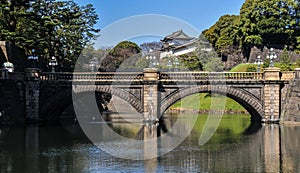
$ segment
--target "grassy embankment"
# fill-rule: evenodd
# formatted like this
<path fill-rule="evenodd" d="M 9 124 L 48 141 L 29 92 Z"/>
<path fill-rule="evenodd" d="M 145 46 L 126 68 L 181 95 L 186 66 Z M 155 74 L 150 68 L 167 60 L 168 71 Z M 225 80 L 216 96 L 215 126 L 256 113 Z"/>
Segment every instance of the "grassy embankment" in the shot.
<path fill-rule="evenodd" d="M 196 94 L 189 96 L 185 98 L 184 97 L 182 101 L 179 101 L 173 105 L 172 105 L 171 109 L 182 109 L 203 110 L 218 110 L 223 109 L 229 111 L 246 111 L 243 106 L 242 107 L 239 103 L 227 97 L 224 101 L 224 97 L 220 97 L 218 96 L 214 97 L 210 97 L 208 93 L 199 93 L 201 94 Z M 247 68 L 247 67 L 252 64 L 240 64 L 232 69 L 231 71 L 234 72 L 245 72 Z M 224 106 L 225 103 L 225 108 Z"/>
<path fill-rule="evenodd" d="M 257 65 L 251 64 L 240 64 L 236 66 L 231 69 L 230 72 L 246 72 L 248 67 L 254 66 L 252 67 L 257 67 Z"/>
<path fill-rule="evenodd" d="M 229 98 L 226 99 L 225 109 L 224 106 L 224 100 L 223 98 L 215 97 L 211 97 L 206 93 L 202 93 L 200 94 L 196 94 L 189 96 L 185 98 L 181 101 L 179 101 L 172 106 L 171 109 L 182 109 L 205 110 L 209 110 L 214 109 L 218 110 L 223 108 L 228 111 L 232 110 L 235 111 L 245 111 L 245 110 L 240 104 L 233 100 Z M 257 67 L 257 65 L 253 64 L 240 64 L 230 70 L 232 72 L 246 72 L 248 67 Z M 275 63 L 274 66 L 280 68 L 280 63 Z M 293 63 L 292 67 L 293 69 L 299 67 Z M 184 104 L 181 103 L 186 103 Z M 218 107 L 219 104 L 219 109 Z"/>
<path fill-rule="evenodd" d="M 243 111 L 245 110 L 240 104 L 233 100 L 227 97 L 219 96 L 212 96 L 212 97 L 207 93 L 199 93 L 201 94 L 196 94 L 183 98 L 183 100 L 177 102 L 173 105 L 172 105 L 171 109 L 180 109 L 178 108 L 197 110 L 220 110 L 224 109 L 230 111 L 230 110 L 235 111 Z"/>
<path fill-rule="evenodd" d="M 246 72 L 248 67 L 252 67 L 257 68 L 257 65 L 253 64 L 240 64 L 236 66 L 231 69 L 230 72 Z M 299 68 L 299 66 L 295 64 L 292 64 L 291 67 L 292 69 Z M 279 63 L 274 63 L 274 67 L 280 68 L 281 64 Z M 262 66 L 261 67 L 262 69 Z M 262 70 L 263 72 L 263 69 Z"/>

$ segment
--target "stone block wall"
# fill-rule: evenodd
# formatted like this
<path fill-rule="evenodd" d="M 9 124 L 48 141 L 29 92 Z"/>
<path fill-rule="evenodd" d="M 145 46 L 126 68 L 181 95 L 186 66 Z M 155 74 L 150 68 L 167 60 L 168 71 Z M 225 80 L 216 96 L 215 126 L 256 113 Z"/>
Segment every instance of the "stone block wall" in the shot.
<path fill-rule="evenodd" d="M 257 60 L 257 56 L 260 56 L 263 61 L 264 61 L 269 53 L 269 48 L 265 47 L 259 48 L 254 46 L 251 50 L 250 55 L 248 61 L 249 63 L 253 63 Z M 283 49 L 282 48 L 278 48 L 274 47 L 274 51 L 275 51 L 278 58 L 273 60 L 275 62 L 279 62 L 280 60 L 280 58 L 279 58 L 282 54 L 283 53 Z M 300 54 L 296 54 L 296 53 L 292 51 L 288 51 L 289 55 L 291 58 L 292 62 L 296 61 L 296 59 L 300 58 Z"/>
<path fill-rule="evenodd" d="M 300 122 L 300 80 L 295 80 L 290 83 L 290 87 L 288 87 L 287 99 L 286 100 L 284 103 L 284 109 L 282 117 L 283 121 Z"/>
<path fill-rule="evenodd" d="M 0 78 L 0 123 L 12 123 L 16 122 L 23 123 L 24 121 L 25 114 L 24 113 L 24 84 L 20 82 L 18 82 L 11 80 L 1 80 Z"/>
<path fill-rule="evenodd" d="M 265 120 L 268 121 L 268 120 L 273 121 L 278 121 L 280 116 L 280 85 L 276 84 L 266 84 L 264 88 L 264 94 L 265 116 Z"/>

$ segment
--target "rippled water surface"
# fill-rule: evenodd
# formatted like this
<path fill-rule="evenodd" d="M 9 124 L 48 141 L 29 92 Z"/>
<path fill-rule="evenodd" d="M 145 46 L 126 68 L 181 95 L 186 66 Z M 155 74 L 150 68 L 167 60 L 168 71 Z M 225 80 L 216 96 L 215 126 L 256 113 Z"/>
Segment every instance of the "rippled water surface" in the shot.
<path fill-rule="evenodd" d="M 182 172 L 300 172 L 300 127 L 296 126 L 272 125 L 262 125 L 254 123 L 250 123 L 250 119 L 249 115 L 224 115 L 218 128 L 210 140 L 204 145 L 198 145 L 200 135 L 203 131 L 207 115 L 199 115 L 194 127 L 192 131 L 186 139 L 172 151 L 156 158 L 145 160 L 132 160 L 117 158 L 106 153 L 93 144 L 85 135 L 79 125 L 57 126 L 39 126 L 17 127 L 0 127 L 0 172 L 175 172 L 173 171 Z M 116 132 L 121 135 L 129 138 L 142 141 L 154 134 L 160 136 L 170 129 L 176 120 L 176 116 L 169 116 L 164 121 L 156 125 L 131 124 L 117 120 L 110 123 L 110 127 Z M 145 154 L 145 149 L 130 147 L 134 149 L 128 152 L 139 154 Z M 161 150 L 159 140 L 155 146 L 158 152 Z M 113 144 L 111 150 L 119 150 Z M 102 123 L 94 123 L 99 126 L 105 125 Z M 186 128 L 183 124 L 182 128 Z"/>

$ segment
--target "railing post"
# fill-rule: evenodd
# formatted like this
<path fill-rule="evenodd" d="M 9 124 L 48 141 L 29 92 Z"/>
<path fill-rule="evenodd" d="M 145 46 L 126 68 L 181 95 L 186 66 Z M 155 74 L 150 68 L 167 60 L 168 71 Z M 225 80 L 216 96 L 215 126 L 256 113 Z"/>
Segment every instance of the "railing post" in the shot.
<path fill-rule="evenodd" d="M 156 122 L 158 121 L 158 117 L 160 117 L 160 92 L 158 88 L 159 78 L 159 73 L 157 68 L 148 68 L 144 69 L 143 89 L 143 96 L 144 116 L 144 121 L 147 122 Z"/>
<path fill-rule="evenodd" d="M 40 82 L 40 74 L 39 69 L 33 68 L 29 68 L 25 69 L 25 79 L 26 77 L 25 86 L 25 112 L 26 114 L 25 121 L 29 123 L 35 123 L 39 121 L 39 102 Z"/>
<path fill-rule="evenodd" d="M 280 92 L 280 83 L 277 83 L 277 81 L 280 81 L 280 70 L 279 68 L 271 67 L 273 68 L 269 68 L 265 69 L 264 74 L 264 78 L 265 82 L 264 87 L 264 117 L 262 121 L 268 123 L 274 123 L 279 121 L 280 119 L 280 107 L 281 103 Z"/>
<path fill-rule="evenodd" d="M 300 68 L 296 68 L 295 71 L 295 80 L 300 80 Z"/>
<path fill-rule="evenodd" d="M 6 69 L 1 69 L 1 79 L 8 79 L 8 70 Z"/>

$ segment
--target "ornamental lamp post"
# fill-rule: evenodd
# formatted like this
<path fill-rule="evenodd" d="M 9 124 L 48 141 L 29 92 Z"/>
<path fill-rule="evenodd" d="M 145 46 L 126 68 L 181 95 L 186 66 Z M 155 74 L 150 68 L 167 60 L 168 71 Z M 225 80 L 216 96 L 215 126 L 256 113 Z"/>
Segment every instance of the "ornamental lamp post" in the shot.
<path fill-rule="evenodd" d="M 171 59 L 169 59 L 166 66 L 167 66 L 169 71 L 171 70 L 172 66 L 172 64 Z"/>
<path fill-rule="evenodd" d="M 146 59 L 151 61 L 149 62 L 150 64 L 149 63 L 149 68 L 154 68 L 156 64 L 154 61 L 157 59 L 155 58 L 157 57 L 153 56 L 149 55 L 151 56 L 146 56 Z"/>
<path fill-rule="evenodd" d="M 263 61 L 262 61 L 260 56 L 257 56 L 257 60 L 253 63 L 258 66 L 257 68 L 257 72 L 260 72 L 261 67 L 260 69 L 260 67 L 263 63 Z"/>
<path fill-rule="evenodd" d="M 147 56 L 146 57 L 147 60 L 149 60 L 149 68 L 154 68 L 159 65 L 159 58 L 158 60 L 156 56 L 155 55 L 155 54 L 152 49 L 150 49 Z"/>
<path fill-rule="evenodd" d="M 96 67 L 97 67 L 98 63 L 97 59 L 95 56 L 90 62 L 90 64 L 89 64 L 91 68 L 92 72 L 94 72 Z"/>
<path fill-rule="evenodd" d="M 274 67 L 274 64 L 273 59 L 276 59 L 277 57 L 276 53 L 274 49 L 275 48 L 270 48 L 269 54 L 267 55 L 267 59 L 270 59 L 270 63 L 269 67 Z"/>
<path fill-rule="evenodd" d="M 154 67 L 156 67 L 160 65 L 159 61 L 157 60 L 155 56 L 154 55 L 155 58 L 153 62 Z"/>
<path fill-rule="evenodd" d="M 174 62 L 174 71 L 179 71 L 179 67 L 180 63 L 177 57 L 175 57 Z"/>
<path fill-rule="evenodd" d="M 49 66 L 53 67 L 52 68 L 52 73 L 56 72 L 55 71 L 55 66 L 59 65 L 58 64 L 56 57 L 52 56 L 50 62 L 49 61 Z"/>
<path fill-rule="evenodd" d="M 35 69 L 36 67 L 36 61 L 38 60 L 38 56 L 33 55 L 35 54 L 35 49 L 32 49 L 32 52 L 30 56 L 28 56 L 28 60 L 32 60 L 33 61 L 33 65 Z"/>

